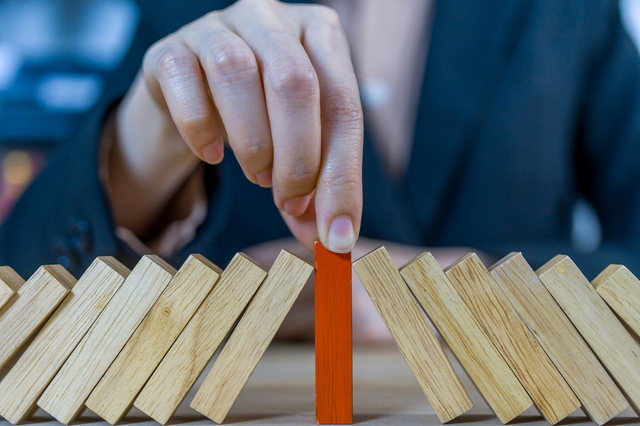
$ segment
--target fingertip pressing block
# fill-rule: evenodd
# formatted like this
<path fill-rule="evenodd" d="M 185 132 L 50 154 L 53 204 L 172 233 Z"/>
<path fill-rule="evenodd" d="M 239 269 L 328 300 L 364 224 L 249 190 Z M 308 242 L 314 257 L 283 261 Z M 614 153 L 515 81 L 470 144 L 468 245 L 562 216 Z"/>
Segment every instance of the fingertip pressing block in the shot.
<path fill-rule="evenodd" d="M 640 346 L 618 320 L 611 310 L 571 259 L 564 255 L 558 255 L 545 264 L 536 272 L 543 283 L 564 311 L 619 386 L 636 412 L 640 412 L 640 350 Z"/>
<path fill-rule="evenodd" d="M 23 278 L 10 267 L 6 266 L 2 266 L 0 269 L 0 311 L 16 294 L 25 282 Z"/>
<path fill-rule="evenodd" d="M 193 400 L 190 407 L 218 423 L 223 422 L 235 401 L 257 365 L 313 270 L 312 266 L 283 249 L 262 284 L 249 304 L 247 309 Z"/>
<path fill-rule="evenodd" d="M 104 309 L 111 298 L 120 287 L 129 273 L 128 269 L 112 257 L 99 257 L 93 262 L 74 286 L 70 293 L 60 305 L 0 384 L 0 415 L 13 424 L 23 421 L 35 410 L 37 400 L 70 354 Z"/>
<path fill-rule="evenodd" d="M 456 286 L 442 270 L 431 253 L 423 253 L 400 270 L 401 274 L 418 300 L 438 329 L 487 402 L 502 422 L 507 423 L 532 406 L 532 402 L 521 384 L 483 328 L 466 301 L 456 290 Z"/>
<path fill-rule="evenodd" d="M 493 266 L 491 272 L 497 283 L 571 388 L 582 404 L 584 410 L 595 423 L 602 425 L 623 411 L 629 405 L 605 370 L 572 324 L 533 270 L 520 253 L 511 253 Z"/>
<path fill-rule="evenodd" d="M 222 274 L 218 283 L 198 309 L 140 393 L 135 401 L 134 406 L 163 425 L 169 420 L 197 379 L 225 337 L 229 332 L 267 275 L 266 271 L 243 253 L 237 253 Z"/>
<path fill-rule="evenodd" d="M 341 254 L 334 253 L 324 247 L 318 240 L 315 245 L 315 352 L 316 384 L 316 420 L 318 424 L 351 424 L 353 415 L 352 330 L 352 290 L 351 253 Z"/>
<path fill-rule="evenodd" d="M 621 320 L 627 326 L 635 333 L 636 337 L 640 337 L 640 280 L 630 271 L 624 265 L 610 265 L 601 272 L 591 283 L 598 293 Z"/>
<path fill-rule="evenodd" d="M 353 263 L 353 267 L 376 307 L 441 422 L 445 423 L 465 413 L 473 407 L 473 403 L 449 361 L 408 288 L 384 247 L 380 247 Z"/>
<path fill-rule="evenodd" d="M 116 358 L 91 394 L 84 405 L 111 424 L 117 423 L 129 410 L 138 394 L 202 302 L 213 288 L 222 273 L 221 269 L 201 255 L 193 254 L 188 257 L 125 346 Z"/>
<path fill-rule="evenodd" d="M 157 256 L 148 255 L 142 258 L 110 301 L 102 313 L 66 361 L 37 402 L 38 406 L 64 424 L 70 424 L 84 409 L 86 400 L 98 382 L 164 290 L 177 271 Z"/>
<path fill-rule="evenodd" d="M 20 287 L 15 298 L 0 311 L 0 333 L 2 344 L 0 348 L 0 369 L 6 365 L 22 346 L 40 327 L 63 300 L 76 282 L 75 278 L 65 269 L 59 265 L 46 265 L 41 267 Z"/>

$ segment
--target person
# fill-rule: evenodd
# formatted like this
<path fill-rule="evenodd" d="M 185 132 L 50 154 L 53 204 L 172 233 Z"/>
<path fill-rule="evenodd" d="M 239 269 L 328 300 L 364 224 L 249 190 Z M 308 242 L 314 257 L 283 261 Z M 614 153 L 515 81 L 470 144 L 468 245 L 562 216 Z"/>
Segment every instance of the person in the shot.
<path fill-rule="evenodd" d="M 142 20 L 126 60 L 114 75 L 102 102 L 22 198 L 0 232 L 0 258 L 26 276 L 43 263 L 61 262 L 78 276 L 97 255 L 114 255 L 131 267 L 143 252 L 156 251 L 177 266 L 191 253 L 199 252 L 222 266 L 243 248 L 292 235 L 308 249 L 316 239 L 335 252 L 350 252 L 361 234 L 360 251 L 382 244 L 392 247 L 397 259 L 406 259 L 429 247 L 444 266 L 468 250 L 480 251 L 486 259 L 496 259 L 512 251 L 521 251 L 535 268 L 559 253 L 569 254 L 591 279 L 609 263 L 622 263 L 636 271 L 640 265 L 640 56 L 622 25 L 617 0 L 579 2 L 486 0 L 327 1 L 322 4 L 292 4 L 270 0 L 153 2 L 141 1 Z M 582 253 L 571 245 L 571 211 L 578 197 L 584 197 L 596 208 L 604 239 L 596 250 Z"/>

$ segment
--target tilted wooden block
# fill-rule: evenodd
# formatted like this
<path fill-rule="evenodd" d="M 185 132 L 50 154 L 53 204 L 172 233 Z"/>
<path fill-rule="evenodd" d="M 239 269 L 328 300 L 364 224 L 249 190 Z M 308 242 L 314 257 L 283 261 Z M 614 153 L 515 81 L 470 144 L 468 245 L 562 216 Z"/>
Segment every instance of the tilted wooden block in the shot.
<path fill-rule="evenodd" d="M 37 400 L 70 354 L 95 321 L 124 281 L 130 271 L 112 257 L 98 257 L 88 268 L 24 353 L 0 384 L 0 415 L 14 424 L 25 420 L 36 408 Z"/>
<path fill-rule="evenodd" d="M 163 425 L 169 420 L 213 355 L 224 338 L 228 333 L 267 275 L 267 272 L 244 254 L 238 253 L 227 266 L 215 287 L 198 309 L 140 393 L 135 402 L 136 407 Z"/>
<path fill-rule="evenodd" d="M 540 412 L 550 424 L 555 424 L 568 416 L 580 407 L 580 402 L 556 368 L 494 279 L 476 254 L 472 253 L 462 257 L 446 272 L 457 291 L 476 317 L 535 403 Z"/>
<path fill-rule="evenodd" d="M 401 274 L 458 359 L 498 417 L 503 423 L 507 423 L 532 406 L 532 402 L 521 384 L 505 361 L 465 302 L 456 291 L 455 286 L 447 277 L 430 253 L 424 253 L 401 269 Z"/>
<path fill-rule="evenodd" d="M 0 269 L 0 310 L 13 298 L 25 282 L 23 278 L 10 267 L 6 266 L 2 266 Z"/>
<path fill-rule="evenodd" d="M 282 250 L 269 272 L 267 277 L 254 296 L 247 309 L 212 368 L 191 404 L 192 408 L 218 423 L 222 423 L 252 373 L 313 270 L 312 266 L 284 250 Z"/>
<path fill-rule="evenodd" d="M 568 256 L 558 255 L 544 265 L 536 272 L 543 283 L 584 338 L 614 379 L 627 398 L 636 412 L 640 412 L 640 346 L 631 336 L 574 263 Z"/>
<path fill-rule="evenodd" d="M 496 264 L 491 271 L 497 283 L 543 348 L 554 364 L 581 402 L 586 412 L 596 424 L 604 424 L 626 408 L 628 404 L 607 373 L 545 287 L 520 253 L 511 253 Z"/>
<path fill-rule="evenodd" d="M 610 265 L 601 272 L 591 283 L 598 293 L 625 324 L 635 333 L 637 337 L 640 337 L 640 280 L 634 275 L 624 265 Z"/>
<path fill-rule="evenodd" d="M 65 269 L 59 265 L 46 265 L 40 267 L 19 290 L 16 295 L 0 312 L 0 364 L 0 369 L 5 366 L 21 347 L 40 327 L 63 300 L 76 282 L 75 278 Z"/>
<path fill-rule="evenodd" d="M 222 270 L 200 254 L 192 254 L 184 263 L 115 360 L 86 401 L 86 406 L 111 424 L 117 423 L 130 409 L 136 397 L 190 319 L 217 282 Z"/>
<path fill-rule="evenodd" d="M 352 424 L 353 408 L 352 337 L 352 284 L 351 253 L 341 254 L 334 253 L 324 247 L 318 240 L 315 245 L 315 352 L 316 384 L 316 420 L 318 424 Z"/>
<path fill-rule="evenodd" d="M 472 408 L 473 404 L 470 398 L 419 308 L 411 293 L 384 247 L 380 247 L 353 263 L 353 267 L 379 312 L 439 419 L 444 423 L 454 419 Z"/>
<path fill-rule="evenodd" d="M 85 402 L 93 389 L 149 311 L 176 272 L 176 270 L 157 256 L 144 256 L 132 271 L 99 317 L 75 349 L 37 402 L 38 406 L 64 424 L 69 424 L 83 411 Z"/>

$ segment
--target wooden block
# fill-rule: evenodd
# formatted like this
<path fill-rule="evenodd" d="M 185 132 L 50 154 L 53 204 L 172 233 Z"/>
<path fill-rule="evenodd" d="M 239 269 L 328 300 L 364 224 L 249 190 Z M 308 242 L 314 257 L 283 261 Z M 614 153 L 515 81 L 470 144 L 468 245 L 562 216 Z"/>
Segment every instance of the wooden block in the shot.
<path fill-rule="evenodd" d="M 575 326 L 616 382 L 635 411 L 640 413 L 640 349 L 640 345 L 636 342 L 570 258 L 564 255 L 558 255 L 541 267 L 536 272 L 543 283 Z"/>
<path fill-rule="evenodd" d="M 17 292 L 17 296 L 0 311 L 0 363 L 0 369 L 6 365 L 22 346 L 41 326 L 62 301 L 76 282 L 75 278 L 65 269 L 59 265 L 46 265 L 40 267 Z"/>
<path fill-rule="evenodd" d="M 297 297 L 313 271 L 313 267 L 283 249 L 269 272 L 267 277 L 254 296 L 247 309 L 193 400 L 191 404 L 192 408 L 218 423 L 222 423 L 256 366 Z"/>
<path fill-rule="evenodd" d="M 598 293 L 616 314 L 621 321 L 629 327 L 636 336 L 640 336 L 640 280 L 634 275 L 623 265 L 610 265 L 597 276 L 591 283 Z"/>
<path fill-rule="evenodd" d="M 64 300 L 0 384 L 0 415 L 13 424 L 23 421 L 36 409 L 37 400 L 70 354 L 95 321 L 124 281 L 130 271 L 112 257 L 99 257 L 88 268 Z"/>
<path fill-rule="evenodd" d="M 594 422 L 601 425 L 610 420 L 626 408 L 628 404 L 607 373 L 545 287 L 520 253 L 511 253 L 491 268 L 491 272 L 497 283 L 583 405 L 584 409 Z"/>
<path fill-rule="evenodd" d="M 432 331 L 411 293 L 384 247 L 380 247 L 353 263 L 353 267 L 379 312 L 434 410 L 441 422 L 445 423 L 472 409 L 473 404 Z"/>
<path fill-rule="evenodd" d="M 129 410 L 138 394 L 202 302 L 212 289 L 223 271 L 201 255 L 195 253 L 188 258 L 164 291 L 86 401 L 86 406 L 111 424 L 117 423 Z"/>
<path fill-rule="evenodd" d="M 556 424 L 582 406 L 577 398 L 518 314 L 489 272 L 475 253 L 470 253 L 459 260 L 447 270 L 447 274 L 458 293 L 469 307 L 535 403 L 537 408 L 549 423 Z"/>
<path fill-rule="evenodd" d="M 176 272 L 173 268 L 157 256 L 144 256 L 131 272 L 119 290 L 112 298 L 102 313 L 72 353 L 39 399 L 37 405 L 62 423 L 69 424 L 83 411 L 85 402 L 93 389 L 149 311 Z"/>
<path fill-rule="evenodd" d="M 13 298 L 25 282 L 23 278 L 10 267 L 4 266 L 0 268 L 0 310 Z"/>
<path fill-rule="evenodd" d="M 316 420 L 318 424 L 352 424 L 353 409 L 352 334 L 352 290 L 351 253 L 343 254 L 336 254 L 325 248 L 318 240 L 315 245 L 315 342 L 316 394 Z"/>
<path fill-rule="evenodd" d="M 238 252 L 221 275 L 220 280 L 198 309 L 140 393 L 135 402 L 135 406 L 161 424 L 165 424 L 171 417 L 232 327 L 267 275 L 267 272 L 244 254 Z"/>
<path fill-rule="evenodd" d="M 430 253 L 423 253 L 400 270 L 401 274 L 418 300 L 440 332 L 487 402 L 502 422 L 507 423 L 529 408 L 533 403 L 520 383 L 472 312 L 470 308 L 456 291 L 455 286 L 445 274 Z"/>

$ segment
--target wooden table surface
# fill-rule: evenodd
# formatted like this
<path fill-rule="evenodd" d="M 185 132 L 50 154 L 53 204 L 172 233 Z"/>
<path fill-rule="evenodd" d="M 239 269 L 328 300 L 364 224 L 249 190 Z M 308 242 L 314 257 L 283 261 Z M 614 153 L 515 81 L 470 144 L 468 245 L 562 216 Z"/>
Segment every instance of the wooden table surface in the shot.
<path fill-rule="evenodd" d="M 314 350 L 312 345 L 274 344 L 267 351 L 227 418 L 225 424 L 260 425 L 315 425 Z M 361 346 L 354 349 L 354 424 L 365 425 L 411 425 L 440 424 L 401 354 L 395 346 Z M 500 425 L 464 372 L 448 351 L 448 354 L 476 406 L 468 413 L 452 422 L 456 424 Z M 189 408 L 189 404 L 204 376 L 202 376 L 169 424 L 174 425 L 215 424 Z M 120 424 L 135 424 L 139 426 L 158 425 L 134 408 Z M 533 408 L 510 424 L 547 424 Z M 640 419 L 629 409 L 607 425 L 630 424 L 640 424 Z M 74 425 L 87 424 L 94 426 L 107 426 L 109 425 L 87 410 Z M 25 424 L 60 425 L 41 410 Z M 561 424 L 592 424 L 580 410 Z M 0 419 L 0 426 L 9 426 L 8 422 Z"/>

